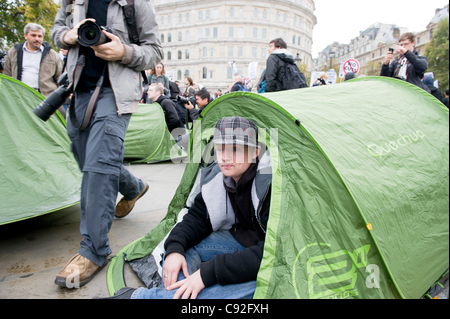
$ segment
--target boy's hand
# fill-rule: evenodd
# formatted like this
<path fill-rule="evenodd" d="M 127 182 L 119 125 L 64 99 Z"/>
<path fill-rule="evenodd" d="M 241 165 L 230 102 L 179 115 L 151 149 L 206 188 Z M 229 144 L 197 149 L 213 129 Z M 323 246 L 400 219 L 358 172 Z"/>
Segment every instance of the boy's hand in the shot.
<path fill-rule="evenodd" d="M 201 277 L 200 269 L 191 276 L 186 279 L 175 284 L 167 288 L 167 290 L 171 290 L 179 288 L 175 295 L 173 299 L 179 299 L 183 295 L 182 299 L 197 299 L 198 294 L 205 288 L 204 284 Z"/>
<path fill-rule="evenodd" d="M 177 281 L 180 270 L 182 270 L 185 277 L 188 278 L 189 274 L 185 257 L 178 253 L 172 253 L 166 257 L 163 268 L 163 279 L 164 287 L 168 290 L 172 290 L 168 288 L 177 283 Z"/>

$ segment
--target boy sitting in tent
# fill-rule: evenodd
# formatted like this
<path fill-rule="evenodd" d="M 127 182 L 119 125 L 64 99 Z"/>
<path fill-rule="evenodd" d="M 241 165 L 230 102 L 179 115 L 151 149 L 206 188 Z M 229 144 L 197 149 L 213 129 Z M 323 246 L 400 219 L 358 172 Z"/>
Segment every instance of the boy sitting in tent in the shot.
<path fill-rule="evenodd" d="M 239 117 L 222 119 L 216 124 L 213 141 L 218 161 L 202 171 L 201 191 L 195 199 L 194 203 L 183 220 L 173 229 L 164 245 L 165 251 L 162 280 L 164 288 L 140 289 L 124 288 L 117 292 L 113 299 L 190 299 L 237 299 L 252 298 L 256 288 L 256 281 L 263 255 L 266 229 L 269 216 L 272 180 L 270 160 L 267 152 L 260 158 L 261 148 L 258 144 L 258 128 L 252 121 Z"/>

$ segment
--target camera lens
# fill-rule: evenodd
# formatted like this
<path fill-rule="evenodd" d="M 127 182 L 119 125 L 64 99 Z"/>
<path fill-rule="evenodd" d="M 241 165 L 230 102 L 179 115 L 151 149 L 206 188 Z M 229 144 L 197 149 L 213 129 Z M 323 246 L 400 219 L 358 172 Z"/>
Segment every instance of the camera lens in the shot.
<path fill-rule="evenodd" d="M 79 28 L 78 33 L 79 37 L 78 38 L 78 43 L 84 47 L 88 47 L 97 46 L 105 43 L 110 41 L 110 39 L 106 37 L 103 33 L 101 29 L 97 24 L 93 22 L 88 20 L 83 24 Z"/>
<path fill-rule="evenodd" d="M 95 39 L 96 35 L 94 30 L 87 30 L 85 34 L 85 36 L 88 40 L 92 40 L 91 41 Z"/>

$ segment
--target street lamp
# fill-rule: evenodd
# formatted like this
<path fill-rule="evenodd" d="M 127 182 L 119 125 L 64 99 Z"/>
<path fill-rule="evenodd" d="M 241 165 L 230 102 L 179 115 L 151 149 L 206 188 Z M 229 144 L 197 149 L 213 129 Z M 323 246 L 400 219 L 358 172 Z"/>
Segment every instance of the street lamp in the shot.
<path fill-rule="evenodd" d="M 302 61 L 301 57 L 300 59 L 300 55 L 298 52 L 295 59 L 294 58 L 295 63 L 299 66 Z"/>

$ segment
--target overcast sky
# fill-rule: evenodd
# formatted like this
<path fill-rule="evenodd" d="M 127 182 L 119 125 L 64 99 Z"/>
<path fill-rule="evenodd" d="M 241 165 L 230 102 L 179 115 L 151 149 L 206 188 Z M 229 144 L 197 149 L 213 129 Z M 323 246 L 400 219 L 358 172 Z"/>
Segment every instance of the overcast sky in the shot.
<path fill-rule="evenodd" d="M 312 55 L 315 59 L 318 53 L 324 49 L 334 41 L 339 41 L 339 43 L 349 43 L 351 39 L 359 36 L 359 32 L 363 31 L 376 22 L 380 22 L 386 24 L 395 24 L 400 27 L 406 27 L 409 31 L 416 32 L 423 31 L 434 16 L 436 8 L 442 8 L 449 2 L 444 0 L 373 0 L 369 1 L 365 0 L 315 0 L 317 24 L 314 28 Z"/>

